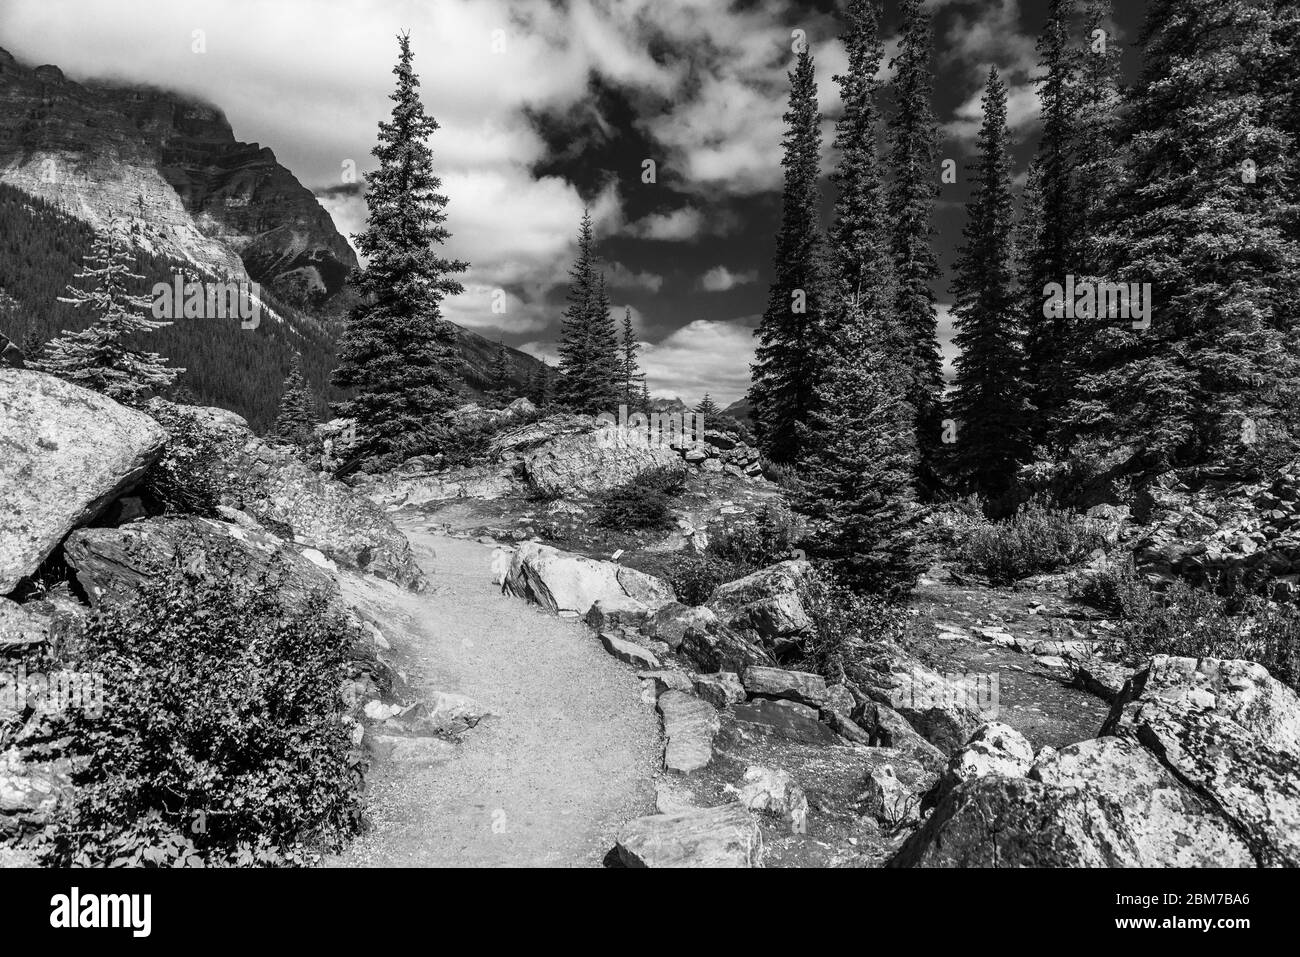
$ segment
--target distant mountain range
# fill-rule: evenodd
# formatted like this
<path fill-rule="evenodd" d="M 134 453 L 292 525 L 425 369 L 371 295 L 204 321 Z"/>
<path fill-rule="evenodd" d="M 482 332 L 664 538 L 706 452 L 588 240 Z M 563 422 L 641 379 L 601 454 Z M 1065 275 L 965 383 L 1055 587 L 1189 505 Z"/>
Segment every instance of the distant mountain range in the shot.
<path fill-rule="evenodd" d="M 84 328 L 85 318 L 53 301 L 71 279 L 89 245 L 91 230 L 124 219 L 140 252 L 141 267 L 152 283 L 181 267 L 211 278 L 251 279 L 262 286 L 273 321 L 254 334 L 181 323 L 159 334 L 173 351 L 158 347 L 190 372 L 181 381 L 198 401 L 225 405 L 261 428 L 273 421 L 281 380 L 292 352 L 301 352 L 313 387 L 324 402 L 339 398 L 327 381 L 341 319 L 353 299 L 345 278 L 357 265 L 356 255 L 316 198 L 267 148 L 237 141 L 221 109 L 171 92 L 151 88 L 72 82 L 54 65 L 27 67 L 0 48 L 0 184 L 42 201 L 22 202 L 5 193 L 0 240 L 10 254 L 0 254 L 0 329 L 21 344 L 25 338 L 49 339 L 64 328 Z M 457 326 L 469 397 L 492 387 L 490 369 L 499 345 Z M 541 361 L 507 346 L 511 379 L 518 388 Z"/>

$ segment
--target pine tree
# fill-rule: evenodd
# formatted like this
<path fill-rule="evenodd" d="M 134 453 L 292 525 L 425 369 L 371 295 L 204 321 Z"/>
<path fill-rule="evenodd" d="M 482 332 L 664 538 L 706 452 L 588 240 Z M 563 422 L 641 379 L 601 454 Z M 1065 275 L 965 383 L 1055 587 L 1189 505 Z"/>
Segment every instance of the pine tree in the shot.
<path fill-rule="evenodd" d="M 134 255 L 118 223 L 113 223 L 104 231 L 96 233 L 83 268 L 74 278 L 91 281 L 89 290 L 69 284 L 66 295 L 58 300 L 78 307 L 86 305 L 93 317 L 90 327 L 80 332 L 67 332 L 46 344 L 43 355 L 29 366 L 101 393 L 124 404 L 139 404 L 150 394 L 169 388 L 185 369 L 169 368 L 163 355 L 133 349 L 127 339 L 171 325 L 144 317 L 151 300 L 131 293 L 130 287 L 144 278 L 133 272 Z"/>
<path fill-rule="evenodd" d="M 1029 400 L 1035 408 L 1029 422 L 1033 442 L 1043 443 L 1058 418 L 1058 411 L 1066 399 L 1064 365 L 1070 350 L 1073 331 L 1067 318 L 1045 318 L 1043 307 L 1043 289 L 1051 283 L 1066 285 L 1068 275 L 1077 275 L 1078 199 L 1074 186 L 1074 153 L 1076 145 L 1078 52 L 1071 40 L 1071 21 L 1075 6 L 1074 0 L 1048 0 L 1048 21 L 1037 43 L 1040 60 L 1039 94 L 1042 102 L 1043 130 L 1033 165 L 1034 176 L 1026 197 L 1025 208 L 1035 219 L 1022 221 L 1022 234 L 1033 242 L 1020 247 L 1021 310 L 1027 333 L 1024 346 Z"/>
<path fill-rule="evenodd" d="M 541 367 L 537 369 L 528 396 L 535 406 L 540 409 L 548 405 L 551 400 L 551 371 L 549 365 L 543 361 Z"/>
<path fill-rule="evenodd" d="M 954 283 L 955 343 L 962 352 L 956 360 L 957 376 L 953 410 L 958 421 L 958 438 L 955 448 L 956 470 L 965 488 L 993 499 L 1009 490 L 1019 465 L 1028 458 L 1028 442 L 1019 326 L 1016 321 L 1017 298 L 1015 294 L 1012 233 L 1013 209 L 1006 89 L 995 68 L 990 70 L 982 102 L 984 118 L 978 138 L 978 156 L 973 175 L 973 186 Z"/>
<path fill-rule="evenodd" d="M 585 210 L 579 232 L 578 257 L 571 271 L 567 305 L 561 327 L 560 356 L 560 386 L 557 392 L 558 400 L 575 411 L 593 414 L 611 410 L 617 403 L 619 392 L 619 365 L 616 327 L 612 317 L 603 273 L 598 274 L 592 222 L 589 212 Z"/>
<path fill-rule="evenodd" d="M 893 380 L 884 338 L 855 301 L 845 300 L 831 305 L 850 314 L 832 317 L 842 332 L 833 344 L 833 359 L 819 388 L 819 402 L 809 434 L 809 448 L 800 465 L 795 505 L 813 521 L 820 555 L 831 560 L 842 579 L 856 589 L 898 598 L 911 589 L 922 567 L 917 514 L 913 489 L 916 455 L 913 409 Z"/>
<path fill-rule="evenodd" d="M 815 400 L 820 303 L 825 283 L 820 266 L 820 192 L 818 184 L 821 143 L 820 118 L 812 54 L 806 46 L 800 53 L 794 70 L 790 73 L 791 89 L 785 120 L 783 209 L 774 262 L 774 277 L 763 318 L 755 333 L 758 338 L 749 393 L 759 445 L 768 459 L 787 464 L 797 459 L 801 450 L 801 431 L 808 423 Z"/>
<path fill-rule="evenodd" d="M 884 55 L 875 0 L 849 0 L 846 6 L 847 32 L 842 36 L 848 59 L 847 73 L 834 77 L 840 86 L 843 112 L 835 127 L 834 145 L 841 155 L 831 178 L 838 189 L 829 241 L 829 256 L 836 297 L 857 302 L 857 310 L 834 309 L 832 316 L 864 315 L 885 338 L 885 359 L 904 377 L 910 371 L 909 346 L 893 316 L 894 284 L 886 199 L 877 141 L 880 117 L 878 72 Z M 825 336 L 833 339 L 840 331 L 826 323 Z"/>
<path fill-rule="evenodd" d="M 643 380 L 641 393 L 640 410 L 644 413 L 649 414 L 652 410 L 652 402 L 647 383 Z"/>
<path fill-rule="evenodd" d="M 1085 446 L 1102 451 L 1126 446 L 1151 469 L 1235 458 L 1243 419 L 1251 419 L 1262 446 L 1282 451 L 1293 441 L 1292 381 L 1296 373 L 1292 285 L 1300 260 L 1300 245 L 1284 226 L 1298 213 L 1294 186 L 1285 176 L 1291 142 L 1265 96 L 1274 80 L 1260 69 L 1259 57 L 1276 25 L 1272 8 L 1247 0 L 1153 0 L 1143 32 L 1144 70 L 1127 103 L 1123 134 L 1129 145 L 1129 177 L 1114 204 L 1116 214 L 1106 246 L 1109 282 L 1151 285 L 1149 321 L 1134 329 L 1131 317 L 1106 315 L 1088 346 L 1089 365 L 1069 410 L 1070 424 Z"/>
<path fill-rule="evenodd" d="M 937 319 L 932 282 L 940 273 L 932 242 L 932 214 L 939 187 L 935 167 L 937 155 L 937 124 L 933 107 L 933 31 L 930 17 L 921 0 L 903 0 L 901 42 L 894 66 L 893 94 L 894 110 L 888 123 L 889 164 L 896 174 L 889 195 L 890 236 L 895 278 L 894 314 L 908 342 L 911 370 L 908 397 L 916 413 L 919 487 L 933 491 L 939 482 L 936 472 L 940 443 L 940 413 L 943 388 L 942 364 L 937 335 Z"/>
<path fill-rule="evenodd" d="M 620 369 L 620 380 L 622 387 L 620 395 L 621 402 L 631 410 L 634 406 L 638 397 L 637 385 L 644 382 L 644 373 L 640 372 L 637 358 L 641 347 L 634 334 L 630 307 L 625 309 L 622 331 L 622 353 Z"/>
<path fill-rule="evenodd" d="M 274 436 L 290 445 L 305 447 L 312 439 L 316 422 L 315 401 L 302 373 L 300 356 L 296 353 L 292 358 L 289 372 L 285 379 L 274 429 Z"/>
<path fill-rule="evenodd" d="M 463 291 L 453 275 L 468 268 L 465 262 L 444 258 L 438 251 L 450 236 L 445 226 L 447 197 L 439 192 L 441 181 L 433 172 L 432 155 L 426 139 L 440 127 L 423 109 L 408 35 L 401 36 L 391 121 L 379 124 L 378 143 L 373 152 L 380 165 L 367 179 L 368 227 L 354 238 L 368 262 L 352 278 L 361 299 L 349 316 L 338 345 L 339 363 L 333 374 L 334 385 L 355 390 L 353 397 L 338 404 L 338 415 L 356 418 L 362 453 L 386 461 L 416 453 L 439 428 L 439 416 L 455 404 L 461 366 L 454 329 L 441 318 L 441 299 Z"/>
<path fill-rule="evenodd" d="M 502 404 L 508 404 L 513 398 L 513 386 L 510 380 L 508 356 L 504 344 L 500 341 L 488 374 L 491 384 L 489 393 L 495 402 Z"/>
<path fill-rule="evenodd" d="M 706 392 L 702 400 L 693 410 L 696 413 L 709 418 L 713 418 L 721 414 L 721 410 L 717 404 L 711 398 L 710 394 Z"/>

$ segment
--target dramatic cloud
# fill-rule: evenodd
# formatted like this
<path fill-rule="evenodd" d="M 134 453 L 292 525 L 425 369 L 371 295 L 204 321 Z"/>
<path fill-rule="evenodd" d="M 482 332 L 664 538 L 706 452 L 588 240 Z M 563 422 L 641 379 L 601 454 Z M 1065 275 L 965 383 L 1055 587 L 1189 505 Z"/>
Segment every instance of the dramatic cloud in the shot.
<path fill-rule="evenodd" d="M 668 213 L 652 214 L 632 224 L 628 230 L 629 234 L 638 238 L 663 241 L 686 241 L 694 239 L 702 233 L 704 225 L 704 217 L 696 208 L 684 207 Z"/>
<path fill-rule="evenodd" d="M 752 361 L 754 346 L 753 328 L 758 316 L 730 322 L 695 320 L 656 344 L 643 345 L 642 360 L 651 392 L 657 396 L 681 398 L 693 407 L 707 391 L 721 405 L 725 406 L 742 397 L 749 387 L 749 365 Z"/>
<path fill-rule="evenodd" d="M 757 271 L 749 271 L 735 274 L 723 266 L 719 265 L 707 271 L 701 278 L 701 286 L 705 291 L 712 292 L 727 291 L 737 286 L 757 281 Z"/>

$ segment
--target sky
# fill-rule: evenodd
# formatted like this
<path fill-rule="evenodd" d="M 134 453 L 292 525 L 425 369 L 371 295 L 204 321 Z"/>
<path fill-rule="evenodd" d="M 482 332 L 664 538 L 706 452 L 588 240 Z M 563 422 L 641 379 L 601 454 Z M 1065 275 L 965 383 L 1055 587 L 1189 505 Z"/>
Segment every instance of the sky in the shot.
<path fill-rule="evenodd" d="M 725 405 L 742 396 L 748 385 L 756 326 L 765 304 L 780 213 L 781 141 L 795 30 L 803 31 L 813 51 L 825 129 L 824 172 L 835 162 L 829 148 L 839 98 L 832 78 L 845 64 L 834 0 L 568 0 L 4 0 L 0 7 L 0 45 L 28 64 L 55 63 L 72 79 L 148 83 L 200 97 L 224 110 L 238 139 L 266 146 L 316 194 L 346 236 L 362 228 L 365 212 L 353 175 L 370 171 L 377 123 L 389 114 L 398 32 L 409 32 L 426 107 L 441 125 L 430 142 L 448 200 L 449 256 L 470 261 L 463 293 L 444 304 L 448 319 L 554 362 L 567 276 L 584 207 L 591 210 L 616 313 L 631 311 L 652 393 L 695 402 L 706 392 Z M 1004 72 L 1020 179 L 1037 142 L 1036 42 L 1047 0 L 929 0 L 936 27 L 936 108 L 942 127 L 941 157 L 958 161 L 958 184 L 943 186 L 936 214 L 936 249 L 947 268 L 958 246 L 983 83 L 990 64 Z M 936 284 L 944 355 L 951 360 L 950 274 Z M 1115 38 L 1132 45 L 1143 3 L 1119 2 Z M 885 0 L 886 55 L 896 48 L 899 19 L 894 0 Z M 492 310 L 496 290 L 505 290 L 505 312 Z M 823 183 L 827 211 L 834 193 Z"/>

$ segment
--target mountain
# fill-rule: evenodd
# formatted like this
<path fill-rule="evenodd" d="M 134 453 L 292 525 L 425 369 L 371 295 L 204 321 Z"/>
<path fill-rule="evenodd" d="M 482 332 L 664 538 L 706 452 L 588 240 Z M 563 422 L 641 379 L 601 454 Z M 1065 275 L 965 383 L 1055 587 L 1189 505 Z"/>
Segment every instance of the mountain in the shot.
<path fill-rule="evenodd" d="M 723 409 L 724 414 L 729 416 L 746 425 L 752 427 L 753 423 L 753 407 L 748 397 L 743 397 L 730 405 Z"/>
<path fill-rule="evenodd" d="M 237 141 L 224 114 L 213 105 L 154 88 L 72 83 L 56 65 L 26 67 L 0 48 L 0 181 L 46 200 L 96 228 L 118 217 L 134 224 L 145 251 L 190 264 L 213 276 L 251 279 L 271 289 L 282 302 L 301 307 L 319 307 L 343 288 L 348 272 L 357 265 L 356 255 L 312 193 L 276 160 L 271 149 Z"/>

